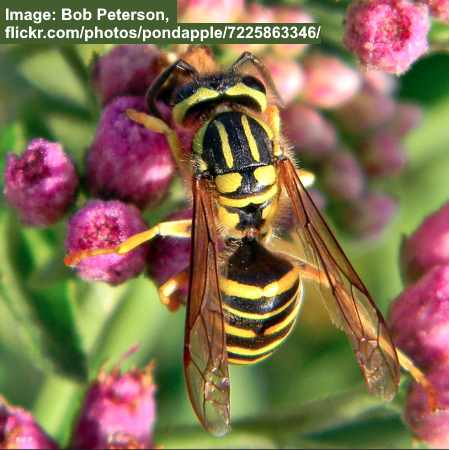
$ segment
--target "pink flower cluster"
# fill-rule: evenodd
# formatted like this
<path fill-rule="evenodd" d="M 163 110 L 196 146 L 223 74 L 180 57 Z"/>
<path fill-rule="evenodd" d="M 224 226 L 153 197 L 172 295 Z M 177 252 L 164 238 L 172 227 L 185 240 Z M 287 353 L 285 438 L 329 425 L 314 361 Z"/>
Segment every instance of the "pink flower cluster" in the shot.
<path fill-rule="evenodd" d="M 429 216 L 411 236 L 404 241 L 401 252 L 401 261 L 403 277 L 407 284 L 406 288 L 393 303 L 390 312 L 390 325 L 396 345 L 408 354 L 426 373 L 438 395 L 438 409 L 435 413 L 428 409 L 427 393 L 416 383 L 412 384 L 407 399 L 405 418 L 418 439 L 423 441 L 435 448 L 446 448 L 449 444 L 449 352 L 448 344 L 449 336 L 449 202 L 440 209 L 440 210 Z"/>
<path fill-rule="evenodd" d="M 5 174 L 5 183 L 4 194 L 9 204 L 16 209 L 23 223 L 32 226 L 42 227 L 51 225 L 61 219 L 75 200 L 75 195 L 78 185 L 78 178 L 73 163 L 64 151 L 60 144 L 41 139 L 34 139 L 29 144 L 25 152 L 20 156 L 13 154 L 7 155 Z"/>
<path fill-rule="evenodd" d="M 378 71 L 358 72 L 335 57 L 312 52 L 303 58 L 306 84 L 301 95 L 283 111 L 284 130 L 300 162 L 317 173 L 317 185 L 326 198 L 330 207 L 335 206 L 337 224 L 344 230 L 358 237 L 377 238 L 394 217 L 397 209 L 396 201 L 387 194 L 371 187 L 379 181 L 400 175 L 407 162 L 407 154 L 402 142 L 403 137 L 419 125 L 422 113 L 417 105 L 405 102 L 399 102 L 394 99 L 395 81 L 391 76 Z"/>
<path fill-rule="evenodd" d="M 344 40 L 346 47 L 357 55 L 363 65 L 396 74 L 400 74 L 406 71 L 412 63 L 428 51 L 427 35 L 430 27 L 430 23 L 428 15 L 428 7 L 423 3 L 415 3 L 410 0 L 355 0 L 348 8 L 346 20 L 346 28 Z"/>
<path fill-rule="evenodd" d="M 111 372 L 101 371 L 97 378 L 88 389 L 78 418 L 73 426 L 70 448 L 95 449 L 147 449 L 154 448 L 153 431 L 156 416 L 155 387 L 152 378 L 152 364 L 143 370 L 133 369 L 122 374 L 119 368 L 114 368 Z M 30 413 L 18 407 L 10 406 L 4 399 L 0 398 L 0 449 L 46 449 L 51 450 L 60 448 L 58 444 L 45 433 Z"/>

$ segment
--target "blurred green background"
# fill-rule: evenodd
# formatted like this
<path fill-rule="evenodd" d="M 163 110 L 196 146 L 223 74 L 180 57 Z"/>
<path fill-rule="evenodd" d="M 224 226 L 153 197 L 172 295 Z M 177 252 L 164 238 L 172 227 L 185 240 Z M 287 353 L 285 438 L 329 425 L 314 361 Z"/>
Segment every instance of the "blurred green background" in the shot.
<path fill-rule="evenodd" d="M 405 447 L 411 445 L 411 435 L 401 423 L 401 396 L 392 405 L 385 405 L 367 395 L 355 359 L 343 334 L 332 328 L 313 293 L 307 297 L 303 314 L 293 335 L 272 358 L 254 367 L 231 368 L 233 433 L 221 440 L 210 438 L 197 424 L 187 399 L 182 372 L 182 359 L 184 310 L 172 315 L 160 305 L 154 284 L 144 276 L 117 288 L 80 281 L 62 265 L 64 222 L 48 230 L 22 229 L 2 198 L 0 212 L 0 393 L 12 403 L 30 409 L 47 431 L 63 442 L 68 438 L 72 419 L 76 414 L 86 385 L 84 379 L 93 377 L 101 364 L 116 362 L 133 344 L 140 343 L 140 350 L 124 364 L 142 366 L 154 359 L 157 364 L 156 373 L 158 412 L 156 442 L 166 447 L 277 447 L 281 446 L 330 447 Z M 394 194 L 400 203 L 400 214 L 380 240 L 369 244 L 345 240 L 342 244 L 384 313 L 389 303 L 401 290 L 398 256 L 401 237 L 414 229 L 424 217 L 449 200 L 449 54 L 434 53 L 419 61 L 400 81 L 399 98 L 420 102 L 424 109 L 424 122 L 405 139 L 411 162 L 399 179 L 386 183 L 385 190 Z M 28 139 L 39 136 L 61 141 L 81 169 L 84 153 L 92 139 L 98 114 L 87 80 L 87 66 L 94 52 L 103 52 L 109 46 L 91 45 L 68 47 L 30 45 L 0 47 L 0 143 L 2 172 L 6 151 L 22 152 Z M 145 215 L 152 224 L 169 211 L 182 195 L 180 184 L 174 183 L 169 201 Z"/>

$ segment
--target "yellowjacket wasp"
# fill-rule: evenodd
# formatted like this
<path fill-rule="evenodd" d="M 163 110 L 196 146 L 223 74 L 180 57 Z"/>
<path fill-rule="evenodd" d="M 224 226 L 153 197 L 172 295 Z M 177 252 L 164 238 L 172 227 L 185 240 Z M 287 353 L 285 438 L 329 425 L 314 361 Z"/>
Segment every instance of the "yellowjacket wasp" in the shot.
<path fill-rule="evenodd" d="M 127 111 L 130 118 L 149 129 L 166 135 L 179 169 L 192 193 L 193 219 L 164 222 L 127 240 L 116 248 L 84 250 L 66 256 L 66 264 L 75 265 L 83 258 L 112 252 L 123 254 L 160 235 L 192 239 L 190 271 L 178 274 L 159 288 L 161 299 L 173 310 L 179 305 L 178 291 L 185 282 L 189 284 L 185 333 L 184 356 L 185 378 L 193 407 L 204 428 L 217 435 L 226 433 L 230 426 L 228 364 L 251 364 L 266 358 L 284 341 L 293 328 L 303 299 L 303 281 L 311 280 L 321 285 L 325 304 L 333 322 L 347 334 L 370 392 L 387 399 L 394 398 L 400 378 L 399 356 L 403 365 L 425 385 L 426 380 L 407 358 L 395 349 L 384 320 L 365 286 L 347 258 L 304 186 L 307 173 L 298 171 L 289 155 L 282 137 L 279 110 L 281 102 L 270 76 L 260 60 L 250 53 L 245 53 L 226 71 L 219 70 L 208 48 L 195 45 L 180 59 L 163 71 L 148 90 L 147 98 L 150 115 L 133 110 Z M 285 243 L 281 252 L 272 233 L 278 218 L 288 208 L 295 218 L 293 240 Z M 194 129 L 191 156 L 186 158 L 174 126 L 188 126 Z M 159 97 L 168 95 L 172 107 L 170 124 L 163 120 L 158 105 Z"/>

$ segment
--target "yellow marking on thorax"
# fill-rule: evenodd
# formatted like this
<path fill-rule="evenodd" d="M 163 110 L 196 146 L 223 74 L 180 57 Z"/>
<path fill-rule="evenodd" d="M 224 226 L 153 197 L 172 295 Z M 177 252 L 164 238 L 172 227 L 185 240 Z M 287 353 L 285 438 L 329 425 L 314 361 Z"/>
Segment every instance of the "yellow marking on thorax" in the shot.
<path fill-rule="evenodd" d="M 277 213 L 278 209 L 278 203 L 277 201 L 273 201 L 262 210 L 262 219 L 266 220 L 265 221 L 269 220 Z"/>
<path fill-rule="evenodd" d="M 263 121 L 257 117 L 250 114 L 249 114 L 252 118 L 258 122 L 260 126 L 264 129 L 270 140 L 274 139 L 273 138 L 273 130 Z"/>
<path fill-rule="evenodd" d="M 256 89 L 252 88 L 248 86 L 243 83 L 238 83 L 225 91 L 225 95 L 233 97 L 237 97 L 246 96 L 251 98 L 256 101 L 260 108 L 263 113 L 267 107 L 267 96 L 262 92 Z"/>
<path fill-rule="evenodd" d="M 267 186 L 274 184 L 276 180 L 277 176 L 275 168 L 273 165 L 269 165 L 265 166 L 259 167 L 254 170 L 254 176 L 260 185 Z"/>
<path fill-rule="evenodd" d="M 215 90 L 204 87 L 201 87 L 193 94 L 182 101 L 178 103 L 173 107 L 172 114 L 174 121 L 179 124 L 183 121 L 186 114 L 190 107 L 196 104 L 213 99 L 218 98 L 221 94 Z"/>
<path fill-rule="evenodd" d="M 242 208 L 251 204 L 261 204 L 273 198 L 278 192 L 278 186 L 279 185 L 275 184 L 265 191 L 258 194 L 250 195 L 246 197 L 242 198 L 230 198 L 222 196 L 218 196 L 218 200 L 221 205 L 226 206 L 238 208 Z"/>
<path fill-rule="evenodd" d="M 264 286 L 263 288 L 258 286 L 249 285 L 225 278 L 220 278 L 220 290 L 226 295 L 239 297 L 251 300 L 259 300 L 263 297 L 272 297 L 283 293 L 290 289 L 295 284 L 299 277 L 299 268 L 294 267 L 280 279 Z"/>
<path fill-rule="evenodd" d="M 229 212 L 227 209 L 220 206 L 218 208 L 218 217 L 219 223 L 226 226 L 227 228 L 231 229 L 235 229 L 239 223 L 240 219 L 238 214 Z"/>
<path fill-rule="evenodd" d="M 224 125 L 220 122 L 216 120 L 214 123 L 218 131 L 220 138 L 222 149 L 223 155 L 225 159 L 226 164 L 229 168 L 233 168 L 234 162 L 232 152 L 229 142 L 228 135 Z"/>
<path fill-rule="evenodd" d="M 198 161 L 198 167 L 201 173 L 202 172 L 206 172 L 208 168 L 206 162 L 201 158 L 199 158 Z"/>
<path fill-rule="evenodd" d="M 224 175 L 219 175 L 215 177 L 215 183 L 217 188 L 220 193 L 231 193 L 237 191 L 241 184 L 243 177 L 240 173 L 236 172 L 232 172 Z"/>
<path fill-rule="evenodd" d="M 241 115 L 241 120 L 245 135 L 248 141 L 252 157 L 257 162 L 261 161 L 260 160 L 260 154 L 257 143 L 252 133 L 247 117 L 245 115 Z"/>

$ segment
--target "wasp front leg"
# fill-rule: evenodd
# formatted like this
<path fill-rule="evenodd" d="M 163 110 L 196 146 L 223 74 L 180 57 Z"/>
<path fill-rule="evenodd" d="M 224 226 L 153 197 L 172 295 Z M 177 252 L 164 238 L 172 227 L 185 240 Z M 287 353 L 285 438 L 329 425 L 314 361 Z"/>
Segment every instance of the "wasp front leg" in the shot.
<path fill-rule="evenodd" d="M 118 245 L 110 248 L 102 248 L 81 250 L 70 253 L 64 259 L 65 264 L 69 266 L 77 266 L 83 259 L 96 256 L 108 254 L 116 254 L 120 255 L 128 253 L 141 245 L 159 236 L 181 238 L 191 238 L 191 227 L 192 221 L 188 219 L 181 220 L 162 222 L 155 226 L 143 232 L 133 235 Z"/>
<path fill-rule="evenodd" d="M 173 157 L 182 176 L 187 180 L 190 175 L 189 171 L 186 165 L 181 143 L 176 132 L 171 128 L 161 119 L 133 109 L 128 109 L 126 113 L 131 120 L 143 126 L 147 129 L 157 133 L 163 134 L 166 138 L 171 150 Z"/>

